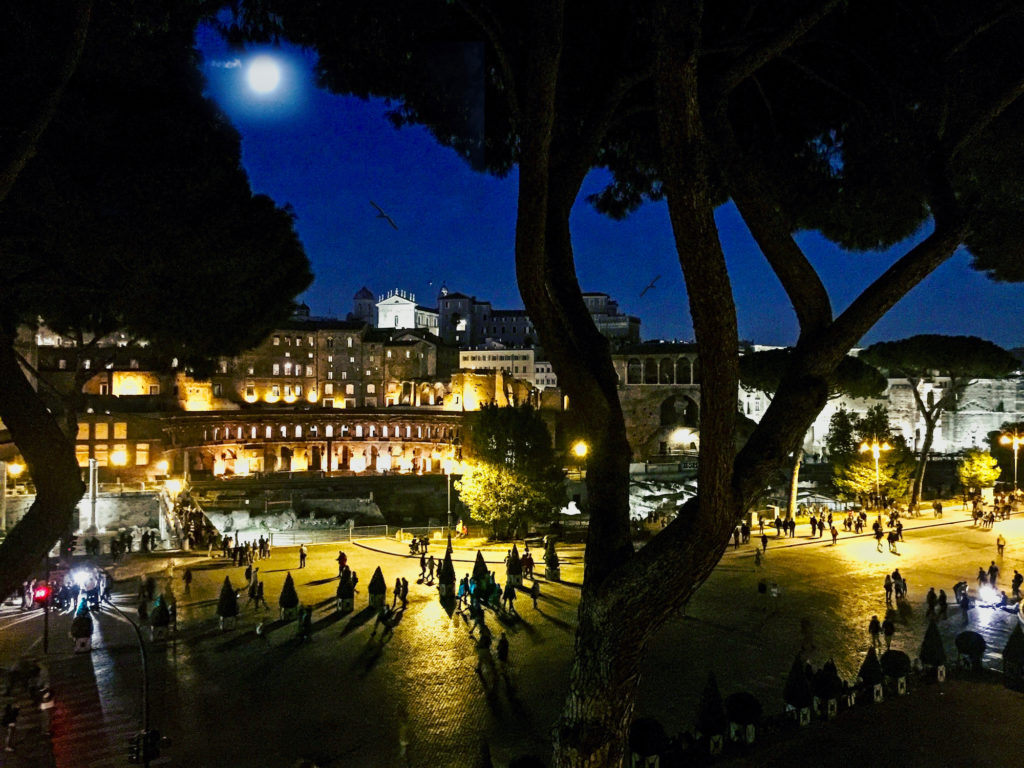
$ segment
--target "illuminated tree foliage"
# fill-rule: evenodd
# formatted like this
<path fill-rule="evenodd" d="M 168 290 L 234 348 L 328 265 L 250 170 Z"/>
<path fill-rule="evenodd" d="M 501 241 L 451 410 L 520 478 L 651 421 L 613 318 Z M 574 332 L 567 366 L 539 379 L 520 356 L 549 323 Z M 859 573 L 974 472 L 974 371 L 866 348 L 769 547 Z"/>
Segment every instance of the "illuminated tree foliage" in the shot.
<path fill-rule="evenodd" d="M 1001 474 L 998 462 L 989 452 L 978 449 L 967 449 L 956 466 L 959 482 L 966 492 L 979 492 L 982 488 L 994 486 Z"/>
<path fill-rule="evenodd" d="M 618 766 L 623 758 L 645 649 L 651 637 L 709 576 L 741 514 L 784 462 L 828 397 L 830 375 L 870 328 L 921 280 L 966 244 L 977 267 L 1000 279 L 1024 280 L 1022 221 L 1024 60 L 1018 55 L 1024 12 L 1013 4 L 805 0 L 725 0 L 713 3 L 552 0 L 381 0 L 373 5 L 305 0 L 248 0 L 240 4 L 238 34 L 283 35 L 318 51 L 321 82 L 336 92 L 391 98 L 395 124 L 420 123 L 477 167 L 502 174 L 517 164 L 516 269 L 523 302 L 590 444 L 587 479 L 591 513 L 569 691 L 555 732 L 553 766 Z M 648 199 L 664 199 L 676 244 L 701 364 L 699 495 L 654 540 L 635 551 L 628 517 L 628 445 L 609 348 L 587 313 L 577 277 L 569 219 L 584 181 L 595 165 L 610 168 L 615 181 L 592 201 L 611 215 L 625 215 Z M 739 338 L 729 271 L 713 218 L 716 205 L 733 201 L 789 298 L 801 330 L 769 410 L 737 454 L 735 444 Z M 916 236 L 889 268 L 837 314 L 819 276 L 793 235 L 813 228 L 847 249 L 873 249 Z"/>
<path fill-rule="evenodd" d="M 857 417 L 842 409 L 833 414 L 826 440 L 833 472 L 833 483 L 840 498 L 858 501 L 865 505 L 882 505 L 891 500 L 903 500 L 909 495 L 913 478 L 914 461 L 903 437 L 892 432 L 885 407 L 878 404 L 862 416 Z M 890 449 L 879 452 L 878 493 L 876 498 L 876 478 L 873 452 L 863 449 L 873 441 L 888 445 Z"/>
<path fill-rule="evenodd" d="M 486 406 L 468 417 L 463 453 L 469 465 L 468 470 L 456 484 L 461 499 L 475 518 L 492 526 L 495 535 L 499 537 L 514 537 L 528 520 L 549 521 L 566 502 L 562 464 L 553 450 L 550 432 L 538 412 L 528 405 L 513 407 Z"/>
<path fill-rule="evenodd" d="M 0 418 L 26 462 L 37 493 L 35 503 L 0 546 L 0 593 L 9 593 L 72 526 L 75 507 L 84 489 L 73 445 L 83 371 L 75 388 L 61 401 L 15 349 L 17 332 L 40 322 L 78 344 L 79 360 L 106 335 L 118 331 L 186 364 L 200 366 L 216 355 L 231 354 L 252 345 L 292 310 L 293 298 L 311 282 L 308 262 L 294 229 L 292 214 L 264 196 L 253 194 L 241 165 L 239 136 L 212 103 L 205 98 L 192 41 L 201 8 L 195 3 L 153 5 L 98 0 L 93 3 L 9 3 L 0 8 L 0 72 L 12 95 L 0 113 L 0 370 Z M 26 376 L 41 379 L 38 388 Z"/>

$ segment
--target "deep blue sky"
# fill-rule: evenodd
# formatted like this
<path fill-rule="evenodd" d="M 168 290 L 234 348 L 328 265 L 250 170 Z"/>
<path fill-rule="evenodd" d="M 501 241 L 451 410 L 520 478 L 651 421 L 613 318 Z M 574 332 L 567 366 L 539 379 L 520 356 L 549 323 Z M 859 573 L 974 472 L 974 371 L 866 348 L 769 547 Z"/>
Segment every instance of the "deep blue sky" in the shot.
<path fill-rule="evenodd" d="M 209 95 L 218 102 L 242 135 L 243 161 L 254 189 L 295 208 L 297 228 L 314 269 L 315 281 L 302 298 L 314 314 L 343 316 L 352 309 L 352 295 L 364 284 L 377 295 L 397 287 L 415 293 L 419 303 L 433 307 L 441 283 L 502 308 L 522 308 L 515 280 L 513 255 L 517 181 L 514 173 L 502 180 L 472 172 L 453 152 L 438 146 L 422 128 L 395 129 L 384 119 L 385 103 L 334 96 L 316 88 L 311 79 L 315 54 L 288 47 L 234 53 L 213 33 L 202 29 L 198 38 Z M 571 221 L 579 280 L 584 291 L 604 291 L 618 300 L 622 309 L 641 318 L 643 338 L 693 339 L 686 294 L 664 203 L 648 204 L 624 222 L 602 218 L 582 201 L 577 204 Z M 863 344 L 923 333 L 974 334 L 1008 347 L 1024 344 L 1019 322 L 1024 306 L 1024 286 L 993 283 L 968 267 L 968 255 L 956 255 L 900 302 L 863 340 Z M 741 338 L 765 344 L 791 344 L 798 329 L 790 305 L 735 210 L 725 205 L 716 216 L 733 278 Z M 895 252 L 846 254 L 812 232 L 799 237 L 827 286 L 837 313 L 893 261 Z M 256 95 L 247 86 L 245 68 L 250 57 L 262 52 L 274 56 L 284 68 L 280 87 L 269 95 Z M 397 231 L 377 216 L 369 201 L 378 203 L 398 224 Z M 602 174 L 595 171 L 587 181 L 584 194 L 602 187 Z M 640 291 L 658 274 L 656 287 L 640 299 Z"/>

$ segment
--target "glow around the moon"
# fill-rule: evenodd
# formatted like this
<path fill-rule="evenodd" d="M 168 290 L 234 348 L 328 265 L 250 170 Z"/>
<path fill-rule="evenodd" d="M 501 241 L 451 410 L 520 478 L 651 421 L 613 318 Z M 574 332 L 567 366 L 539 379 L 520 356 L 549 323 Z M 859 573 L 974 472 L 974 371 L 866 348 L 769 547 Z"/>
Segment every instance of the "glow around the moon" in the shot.
<path fill-rule="evenodd" d="M 246 75 L 249 86 L 253 92 L 263 94 L 270 93 L 276 89 L 281 79 L 281 70 L 279 64 L 272 57 L 260 55 L 252 59 L 247 69 Z"/>

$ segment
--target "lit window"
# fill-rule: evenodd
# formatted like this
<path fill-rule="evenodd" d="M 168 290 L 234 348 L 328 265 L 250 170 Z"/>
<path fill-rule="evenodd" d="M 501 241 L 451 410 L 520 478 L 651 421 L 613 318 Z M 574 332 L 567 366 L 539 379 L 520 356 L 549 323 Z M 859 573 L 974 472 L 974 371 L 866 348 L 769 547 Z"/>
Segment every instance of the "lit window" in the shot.
<path fill-rule="evenodd" d="M 147 466 L 149 463 L 149 443 L 137 443 L 135 450 L 135 466 Z"/>
<path fill-rule="evenodd" d="M 292 395 L 292 386 L 290 385 L 285 385 L 284 387 L 284 391 L 285 397 L 288 397 Z"/>
<path fill-rule="evenodd" d="M 221 397 L 223 393 L 223 387 L 221 383 L 214 383 L 212 389 L 212 394 L 216 397 Z"/>
<path fill-rule="evenodd" d="M 353 345 L 353 338 L 351 337 L 347 337 L 347 347 L 351 348 Z"/>
<path fill-rule="evenodd" d="M 86 358 L 83 362 L 83 366 L 85 370 L 89 370 L 91 367 L 91 360 Z"/>
<path fill-rule="evenodd" d="M 78 425 L 77 440 L 89 440 L 89 423 L 81 423 Z"/>
<path fill-rule="evenodd" d="M 227 373 L 228 371 L 228 362 L 225 360 L 221 360 L 220 363 L 220 372 L 223 373 Z"/>
<path fill-rule="evenodd" d="M 271 393 L 273 397 L 278 398 L 280 397 L 280 385 L 272 385 Z"/>
<path fill-rule="evenodd" d="M 309 346 L 313 346 L 313 338 L 314 337 L 310 336 L 308 337 L 307 338 L 307 342 Z"/>
<path fill-rule="evenodd" d="M 255 389 L 254 385 L 247 385 L 245 389 L 245 395 L 246 399 L 255 397 Z"/>
<path fill-rule="evenodd" d="M 280 374 L 280 366 L 277 362 L 272 365 L 272 375 L 276 375 L 275 376 Z"/>
<path fill-rule="evenodd" d="M 332 395 L 334 391 L 332 383 L 325 383 L 324 386 L 324 395 Z"/>
<path fill-rule="evenodd" d="M 76 456 L 77 462 L 80 467 L 84 467 L 88 466 L 89 452 L 89 447 L 86 445 L 76 447 Z"/>
<path fill-rule="evenodd" d="M 287 426 L 285 425 L 281 425 L 280 428 L 280 436 L 285 439 L 288 435 L 287 434 Z"/>
<path fill-rule="evenodd" d="M 303 389 L 301 384 L 297 384 L 299 385 L 295 385 L 295 395 L 297 396 L 301 396 L 302 394 L 302 389 Z"/>
<path fill-rule="evenodd" d="M 302 345 L 302 341 L 301 337 L 296 337 L 295 340 L 295 346 L 297 346 L 297 347 Z"/>
<path fill-rule="evenodd" d="M 346 394 L 354 394 L 354 385 L 352 384 L 347 384 L 346 387 Z"/>
<path fill-rule="evenodd" d="M 341 375 L 342 380 L 346 380 L 347 378 L 347 371 L 343 371 L 342 370 Z M 328 378 L 332 378 L 333 372 L 328 372 Z"/>
<path fill-rule="evenodd" d="M 107 423 L 97 422 L 94 426 L 94 440 L 107 440 L 109 435 L 109 426 Z"/>
<path fill-rule="evenodd" d="M 327 371 L 327 379 L 333 379 L 333 371 Z"/>
<path fill-rule="evenodd" d="M 295 437 L 297 438 L 301 438 L 302 436 L 302 426 L 300 425 L 296 425 L 295 430 Z"/>
<path fill-rule="evenodd" d="M 280 344 L 280 337 L 276 335 L 274 336 L 273 337 L 273 345 L 275 346 L 279 346 Z"/>
<path fill-rule="evenodd" d="M 410 350 L 406 350 L 406 358 L 409 359 L 410 357 Z"/>
<path fill-rule="evenodd" d="M 61 370 L 66 370 L 67 368 L 67 363 L 66 359 L 60 359 L 58 362 L 58 368 Z"/>
<path fill-rule="evenodd" d="M 94 445 L 94 456 L 99 466 L 107 466 L 108 449 L 108 445 Z"/>
<path fill-rule="evenodd" d="M 333 363 L 333 355 L 328 355 L 327 360 L 328 363 Z"/>
<path fill-rule="evenodd" d="M 391 350 L 387 350 L 386 356 L 389 360 L 390 359 L 392 358 L 392 352 Z"/>
<path fill-rule="evenodd" d="M 369 428 L 369 436 L 371 437 L 375 437 L 376 435 L 376 425 L 370 425 Z"/>
<path fill-rule="evenodd" d="M 354 356 L 350 356 L 349 360 L 350 364 L 353 363 L 355 363 L 355 358 Z M 372 361 L 373 357 L 371 355 L 371 363 Z"/>
<path fill-rule="evenodd" d="M 382 426 L 382 437 L 387 438 L 389 435 L 389 431 L 387 426 Z"/>
<path fill-rule="evenodd" d="M 305 368 L 305 374 L 308 378 L 309 377 L 313 376 L 313 366 L 309 365 L 308 364 Z"/>
<path fill-rule="evenodd" d="M 248 375 L 250 375 L 250 376 L 254 375 L 254 366 L 248 366 L 247 371 Z"/>
<path fill-rule="evenodd" d="M 369 394 L 375 394 L 375 385 L 373 384 L 367 384 L 366 387 L 366 392 Z"/>
<path fill-rule="evenodd" d="M 314 357 L 314 356 L 313 352 L 309 352 L 308 355 L 308 359 L 313 359 Z"/>
<path fill-rule="evenodd" d="M 356 425 L 355 430 L 355 436 L 358 437 L 362 437 L 363 435 L 363 429 L 362 425 Z"/>
<path fill-rule="evenodd" d="M 127 439 L 127 422 L 115 422 L 113 432 L 114 439 L 122 440 Z"/>
<path fill-rule="evenodd" d="M 291 375 L 292 371 L 292 365 L 289 361 L 284 364 L 284 374 L 287 375 Z"/>
<path fill-rule="evenodd" d="M 268 439 L 272 438 L 273 434 L 271 426 L 266 426 L 265 429 L 265 438 Z"/>

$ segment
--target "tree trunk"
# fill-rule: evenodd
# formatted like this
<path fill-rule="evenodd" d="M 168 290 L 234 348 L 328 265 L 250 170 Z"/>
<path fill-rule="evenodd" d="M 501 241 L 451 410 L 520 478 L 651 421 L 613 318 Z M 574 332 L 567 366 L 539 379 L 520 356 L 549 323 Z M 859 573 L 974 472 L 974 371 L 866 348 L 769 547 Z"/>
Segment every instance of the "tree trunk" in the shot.
<path fill-rule="evenodd" d="M 924 417 L 926 429 L 915 471 L 911 494 L 911 505 L 918 505 L 921 499 L 923 487 L 923 482 L 929 453 L 932 446 L 937 419 L 934 414 L 925 414 Z"/>
<path fill-rule="evenodd" d="M 13 349 L 14 334 L 0 334 L 0 417 L 25 460 L 36 489 L 36 498 L 28 512 L 8 534 L 0 546 L 0 595 L 7 595 L 20 585 L 57 541 L 74 529 L 74 516 L 77 504 L 85 490 L 73 445 L 30 384 L 20 367 Z"/>
<path fill-rule="evenodd" d="M 802 446 L 793 451 L 793 461 L 791 467 L 790 484 L 789 489 L 787 511 L 789 517 L 795 519 L 797 508 L 797 503 L 799 484 L 799 477 L 803 453 Z"/>

